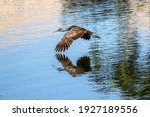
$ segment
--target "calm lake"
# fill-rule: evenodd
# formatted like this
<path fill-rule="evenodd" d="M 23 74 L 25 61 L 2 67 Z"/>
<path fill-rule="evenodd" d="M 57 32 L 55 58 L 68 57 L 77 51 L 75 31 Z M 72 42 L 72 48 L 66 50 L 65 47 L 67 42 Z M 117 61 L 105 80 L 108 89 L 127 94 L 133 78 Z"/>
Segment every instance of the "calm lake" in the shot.
<path fill-rule="evenodd" d="M 0 3 L 0 100 L 9 100 L 28 99 L 35 100 L 40 99 L 49 100 L 53 99 L 60 100 L 118 100 L 127 99 L 131 100 L 136 99 L 150 99 L 150 13 L 149 0 L 1 0 Z M 74 42 L 68 50 L 62 53 L 56 53 L 54 50 L 56 45 L 65 33 L 55 33 L 53 32 L 59 28 L 66 28 L 72 25 L 77 25 L 88 29 L 94 32 L 102 38 L 98 39 L 93 38 L 89 41 L 81 39 Z M 72 72 L 64 68 L 69 65 L 77 70 Z"/>

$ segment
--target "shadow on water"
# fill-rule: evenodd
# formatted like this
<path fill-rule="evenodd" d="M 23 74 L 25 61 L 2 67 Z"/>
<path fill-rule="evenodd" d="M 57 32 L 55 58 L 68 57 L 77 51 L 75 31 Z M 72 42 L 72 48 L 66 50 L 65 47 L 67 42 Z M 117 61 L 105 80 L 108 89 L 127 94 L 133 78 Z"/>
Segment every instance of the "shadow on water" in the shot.
<path fill-rule="evenodd" d="M 58 71 L 66 71 L 71 75 L 74 77 L 78 76 L 79 75 L 84 74 L 86 72 L 91 71 L 90 60 L 91 59 L 87 56 L 80 57 L 76 62 L 76 65 L 73 65 L 73 64 L 69 58 L 63 54 L 56 54 L 56 57 L 58 61 L 62 64 L 62 67 L 57 68 Z"/>

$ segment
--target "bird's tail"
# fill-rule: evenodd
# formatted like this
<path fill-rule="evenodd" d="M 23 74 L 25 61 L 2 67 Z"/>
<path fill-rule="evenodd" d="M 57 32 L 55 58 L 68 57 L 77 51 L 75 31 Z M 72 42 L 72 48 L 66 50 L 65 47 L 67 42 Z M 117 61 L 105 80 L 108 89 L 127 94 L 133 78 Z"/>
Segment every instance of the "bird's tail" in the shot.
<path fill-rule="evenodd" d="M 92 34 L 93 39 L 94 38 L 101 39 L 101 37 L 95 34 Z"/>

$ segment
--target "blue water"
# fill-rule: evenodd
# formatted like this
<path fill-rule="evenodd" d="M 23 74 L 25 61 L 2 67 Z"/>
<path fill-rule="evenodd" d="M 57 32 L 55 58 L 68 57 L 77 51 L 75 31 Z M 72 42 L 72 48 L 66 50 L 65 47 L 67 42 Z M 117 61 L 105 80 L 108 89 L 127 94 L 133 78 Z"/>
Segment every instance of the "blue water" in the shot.
<path fill-rule="evenodd" d="M 150 99 L 150 44 L 149 25 L 146 20 L 149 19 L 147 1 L 137 1 L 137 3 L 130 0 L 127 2 L 120 0 L 88 0 L 88 3 L 83 0 L 70 1 L 64 0 L 61 1 L 57 0 L 53 0 L 54 4 L 47 8 L 47 11 L 52 11 L 53 5 L 58 4 L 61 6 L 58 11 L 56 11 L 48 17 L 42 16 L 38 20 L 34 20 L 31 22 L 26 21 L 22 22 L 18 25 L 13 23 L 10 26 L 0 29 L 0 85 L 0 99 L 49 99 L 47 100 L 56 99 L 80 99 L 78 100 L 86 99 L 90 100 L 129 99 Z M 94 32 L 103 39 L 95 39 L 93 38 L 89 41 L 80 39 L 74 42 L 66 52 L 60 54 L 54 51 L 56 45 L 65 33 L 52 33 L 60 27 L 65 28 L 72 25 L 78 25 L 86 28 Z M 81 73 L 72 74 L 65 70 L 63 70 L 63 64 L 57 59 L 56 54 L 60 56 L 64 56 L 75 66 L 77 66 L 77 62 L 79 62 L 80 58 L 88 57 L 90 62 L 90 69 Z M 14 14 L 24 7 L 20 6 Z M 4 20 L 0 20 L 0 24 L 4 24 Z M 86 62 L 88 62 L 84 59 L 81 63 Z M 45 8 L 39 4 L 40 8 Z M 23 12 L 27 16 L 29 13 Z M 15 3 L 13 8 L 17 7 Z M 63 57 L 60 59 L 64 61 Z M 36 9 L 40 11 L 42 9 Z"/>

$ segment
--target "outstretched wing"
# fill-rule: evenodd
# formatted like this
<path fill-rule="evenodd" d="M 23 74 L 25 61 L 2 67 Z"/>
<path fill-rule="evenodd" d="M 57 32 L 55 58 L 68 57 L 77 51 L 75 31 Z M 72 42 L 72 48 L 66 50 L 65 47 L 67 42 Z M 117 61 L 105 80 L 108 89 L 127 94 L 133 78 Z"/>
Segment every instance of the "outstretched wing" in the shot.
<path fill-rule="evenodd" d="M 59 42 L 56 47 L 55 50 L 55 51 L 60 52 L 67 50 L 70 46 L 74 40 L 78 39 L 79 37 L 83 37 L 83 36 L 86 32 L 86 30 L 82 28 L 73 28 L 69 30 Z"/>
<path fill-rule="evenodd" d="M 57 60 L 61 63 L 63 67 L 72 66 L 73 66 L 73 65 L 69 58 L 64 55 L 60 54 L 56 54 L 55 57 L 56 55 Z"/>
<path fill-rule="evenodd" d="M 77 64 L 77 67 L 80 68 L 84 69 L 85 72 L 90 71 L 91 71 L 90 58 L 88 56 L 84 56 L 84 57 L 79 58 L 76 64 Z"/>

